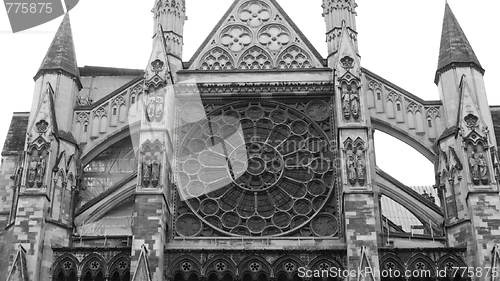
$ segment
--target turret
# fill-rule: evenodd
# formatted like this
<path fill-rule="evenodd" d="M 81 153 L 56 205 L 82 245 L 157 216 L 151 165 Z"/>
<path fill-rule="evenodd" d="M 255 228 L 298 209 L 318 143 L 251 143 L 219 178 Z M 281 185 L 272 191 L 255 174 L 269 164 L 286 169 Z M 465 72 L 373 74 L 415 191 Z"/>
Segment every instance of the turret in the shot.
<path fill-rule="evenodd" d="M 158 28 L 160 25 L 163 29 L 162 33 L 165 39 L 166 45 L 166 49 L 173 72 L 182 69 L 183 40 L 184 26 L 186 17 L 185 12 L 186 11 L 185 4 L 185 0 L 157 0 L 152 11 L 154 14 L 154 38 L 158 33 Z"/>
<path fill-rule="evenodd" d="M 357 6 L 354 0 L 323 0 L 323 15 L 326 26 L 326 41 L 328 45 L 328 65 L 332 68 L 338 59 L 331 58 L 336 55 L 340 47 L 342 36 L 343 24 L 348 36 L 352 42 L 355 52 L 358 52 L 356 24 L 356 19 L 355 21 L 356 14 L 355 10 Z"/>

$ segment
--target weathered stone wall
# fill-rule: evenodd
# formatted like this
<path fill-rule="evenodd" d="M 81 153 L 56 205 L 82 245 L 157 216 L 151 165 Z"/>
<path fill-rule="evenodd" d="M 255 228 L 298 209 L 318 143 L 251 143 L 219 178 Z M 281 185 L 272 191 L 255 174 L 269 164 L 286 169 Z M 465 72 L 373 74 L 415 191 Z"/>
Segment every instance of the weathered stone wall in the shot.
<path fill-rule="evenodd" d="M 166 227 L 164 216 L 166 207 L 166 203 L 162 194 L 148 194 L 145 192 L 139 192 L 142 194 L 136 194 L 135 204 L 133 217 L 134 223 L 132 227 L 133 239 L 132 243 L 131 264 L 132 275 L 137 266 L 138 259 L 141 253 L 141 246 L 144 245 L 148 251 L 149 266 L 151 270 L 151 274 L 154 281 L 164 280 L 163 272 L 164 254 L 164 250 Z"/>

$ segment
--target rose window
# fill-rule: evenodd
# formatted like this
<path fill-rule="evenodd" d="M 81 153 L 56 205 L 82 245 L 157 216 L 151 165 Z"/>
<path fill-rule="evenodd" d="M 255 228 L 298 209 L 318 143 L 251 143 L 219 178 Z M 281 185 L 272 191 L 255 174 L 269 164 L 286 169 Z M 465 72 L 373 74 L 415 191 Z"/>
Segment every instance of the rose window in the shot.
<path fill-rule="evenodd" d="M 445 265 L 446 270 L 448 271 L 452 271 L 456 268 L 454 263 L 452 262 L 447 262 Z"/>
<path fill-rule="evenodd" d="M 273 51 L 277 51 L 281 50 L 283 46 L 287 45 L 291 41 L 291 37 L 289 31 L 284 27 L 280 25 L 273 24 L 266 27 L 262 30 L 259 33 L 258 39 L 260 43 L 266 46 L 269 50 Z"/>
<path fill-rule="evenodd" d="M 178 159 L 178 176 L 181 199 L 185 201 L 193 213 L 207 225 L 219 231 L 232 236 L 278 236 L 293 232 L 306 225 L 314 229 L 314 234 L 321 236 L 330 236 L 336 233 L 336 219 L 332 215 L 320 213 L 331 194 L 334 179 L 330 144 L 324 132 L 307 116 L 299 111 L 283 105 L 269 102 L 263 103 L 254 103 L 242 102 L 224 107 L 208 115 L 206 119 L 193 124 L 182 139 Z M 200 228 L 196 232 L 183 232 L 183 236 L 196 236 Z M 188 216 L 196 216 L 186 213 L 177 218 L 178 222 Z"/>
<path fill-rule="evenodd" d="M 324 262 L 319 265 L 319 269 L 323 271 L 324 270 L 328 270 L 330 267 L 331 266 L 327 263 Z"/>
<path fill-rule="evenodd" d="M 183 271 L 190 271 L 191 269 L 191 263 L 187 262 L 183 262 L 185 263 L 182 263 L 181 267 Z"/>
<path fill-rule="evenodd" d="M 396 266 L 395 265 L 393 262 L 387 262 L 385 266 L 387 270 L 394 270 Z"/>
<path fill-rule="evenodd" d="M 68 261 L 67 261 L 63 264 L 63 268 L 66 270 L 68 270 L 72 268 L 72 263 Z"/>
<path fill-rule="evenodd" d="M 293 263 L 289 262 L 288 262 L 286 264 L 285 262 L 284 269 L 288 272 L 293 272 L 295 269 L 295 265 Z"/>
<path fill-rule="evenodd" d="M 242 21 L 246 22 L 249 26 L 256 27 L 269 20 L 271 16 L 271 11 L 270 7 L 266 4 L 260 1 L 251 1 L 244 4 L 240 9 L 239 16 Z"/>
<path fill-rule="evenodd" d="M 91 262 L 90 267 L 92 270 L 96 270 L 100 268 L 100 263 L 96 261 L 92 261 L 94 262 Z"/>
<path fill-rule="evenodd" d="M 252 40 L 251 32 L 246 28 L 242 26 L 232 26 L 227 28 L 222 32 L 221 43 L 230 50 L 234 52 L 238 52 L 242 50 L 246 46 L 250 44 Z"/>
<path fill-rule="evenodd" d="M 222 262 L 218 262 L 215 267 L 216 267 L 217 271 L 224 271 L 226 267 L 225 265 L 226 264 Z"/>
<path fill-rule="evenodd" d="M 250 264 L 249 267 L 251 271 L 256 272 L 260 270 L 260 264 L 256 262 L 254 262 Z"/>
<path fill-rule="evenodd" d="M 417 262 L 415 266 L 416 269 L 419 270 L 424 270 L 426 267 L 424 263 L 422 262 Z"/>

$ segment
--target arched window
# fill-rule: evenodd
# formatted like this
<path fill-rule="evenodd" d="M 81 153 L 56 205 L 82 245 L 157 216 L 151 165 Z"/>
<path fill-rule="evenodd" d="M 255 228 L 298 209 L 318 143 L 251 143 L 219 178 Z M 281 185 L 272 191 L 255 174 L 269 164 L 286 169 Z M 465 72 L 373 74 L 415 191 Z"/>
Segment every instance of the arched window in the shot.
<path fill-rule="evenodd" d="M 78 281 L 76 272 L 77 268 L 77 267 L 74 261 L 69 258 L 65 258 L 56 266 L 52 280 L 55 281 Z"/>
<path fill-rule="evenodd" d="M 116 261 L 111 264 L 109 272 L 110 272 L 111 280 L 114 281 L 129 281 L 130 277 L 130 262 L 125 258 L 123 257 L 116 260 Z"/>

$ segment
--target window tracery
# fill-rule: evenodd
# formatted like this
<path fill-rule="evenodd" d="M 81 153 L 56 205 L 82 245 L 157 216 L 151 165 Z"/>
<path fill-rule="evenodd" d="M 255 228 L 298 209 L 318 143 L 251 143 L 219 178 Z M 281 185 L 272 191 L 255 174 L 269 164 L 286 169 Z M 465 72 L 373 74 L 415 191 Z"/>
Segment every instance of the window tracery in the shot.
<path fill-rule="evenodd" d="M 332 148 L 322 130 L 305 114 L 286 106 L 273 103 L 249 103 L 245 102 L 224 107 L 208 115 L 207 119 L 194 124 L 182 140 L 178 157 L 178 174 L 180 195 L 193 213 L 183 213 L 176 219 L 177 234 L 184 236 L 197 236 L 202 230 L 204 225 L 232 236 L 265 236 L 282 235 L 296 230 L 301 227 L 314 228 L 307 232 L 317 236 L 331 236 L 337 233 L 337 220 L 333 215 L 323 214 L 312 220 L 315 214 L 319 214 L 333 190 L 331 158 L 321 156 Z M 316 116 L 318 120 L 325 120 L 330 109 L 327 105 L 326 112 L 320 111 Z"/>
<path fill-rule="evenodd" d="M 215 47 L 206 53 L 202 59 L 201 58 L 200 63 L 199 70 L 226 70 L 233 69 L 235 65 L 231 56 L 228 52 L 219 47 Z"/>
<path fill-rule="evenodd" d="M 259 31 L 257 36 L 259 43 L 267 47 L 271 52 L 275 53 L 281 50 L 285 46 L 290 43 L 291 39 L 291 35 L 289 30 L 285 26 L 277 24 L 271 24 L 267 25 Z"/>
<path fill-rule="evenodd" d="M 269 54 L 261 48 L 257 46 L 253 46 L 242 55 L 239 65 L 238 63 L 239 69 L 273 69 L 273 63 L 271 58 Z"/>
<path fill-rule="evenodd" d="M 312 66 L 311 59 L 309 55 L 301 48 L 297 46 L 291 46 L 284 51 L 280 56 L 278 60 L 277 67 L 283 69 L 290 69 L 311 68 Z"/>
<path fill-rule="evenodd" d="M 271 17 L 271 8 L 265 2 L 259 1 L 250 1 L 243 4 L 240 8 L 238 13 L 240 20 L 246 23 L 252 27 L 257 27 L 268 21 Z"/>

